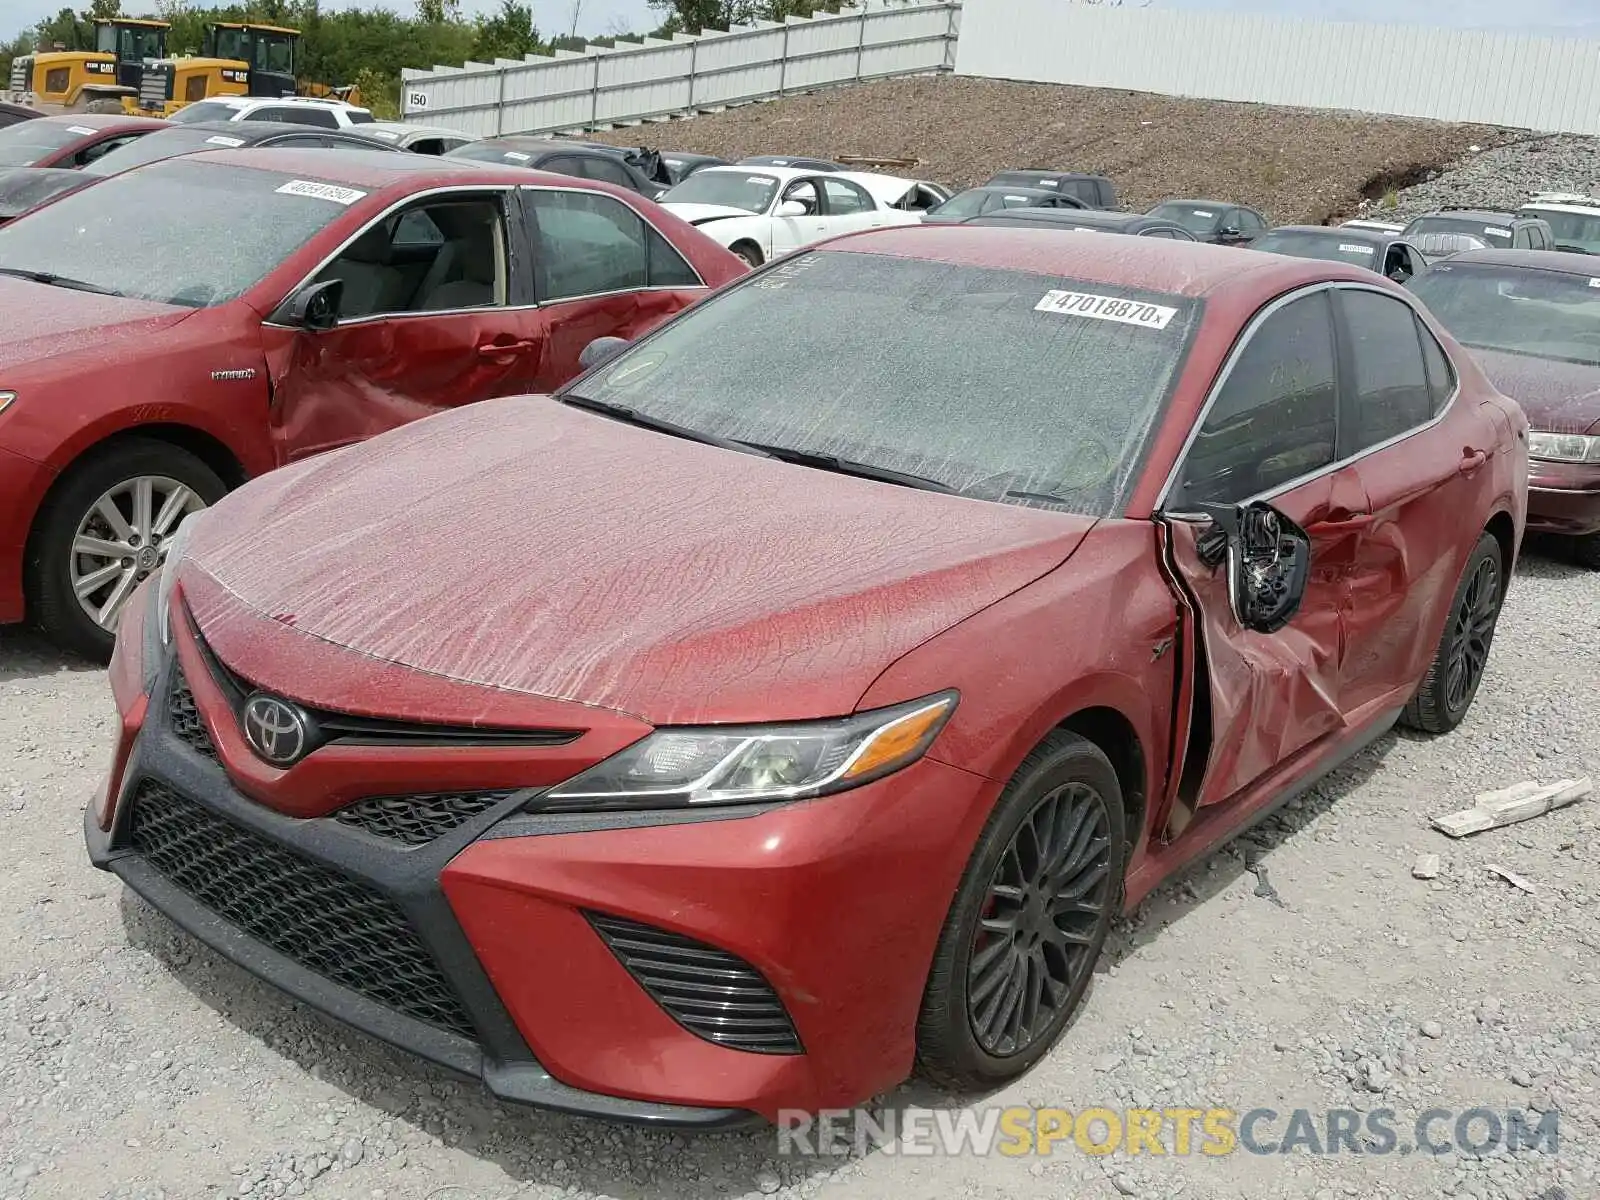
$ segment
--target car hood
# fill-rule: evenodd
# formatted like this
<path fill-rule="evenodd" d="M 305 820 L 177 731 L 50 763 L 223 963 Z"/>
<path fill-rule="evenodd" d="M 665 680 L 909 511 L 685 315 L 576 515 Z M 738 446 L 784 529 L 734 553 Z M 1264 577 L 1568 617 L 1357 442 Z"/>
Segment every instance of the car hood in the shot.
<path fill-rule="evenodd" d="M 691 225 L 699 225 L 707 222 L 733 218 L 749 218 L 762 215 L 735 207 L 693 203 L 666 202 L 661 206 Z"/>
<path fill-rule="evenodd" d="M 1473 348 L 1471 352 L 1497 389 L 1520 404 L 1533 428 L 1552 432 L 1581 433 L 1600 426 L 1600 367 Z"/>
<path fill-rule="evenodd" d="M 10 370 L 88 350 L 104 355 L 112 344 L 142 339 L 193 314 L 194 309 L 129 298 L 98 295 L 0 275 L 0 379 Z"/>
<path fill-rule="evenodd" d="M 795 719 L 849 713 L 883 669 L 921 643 L 1060 565 L 1076 549 L 1095 519 L 927 492 L 795 466 L 653 433 L 535 396 L 477 403 L 263 476 L 221 501 L 198 523 L 183 570 L 198 595 L 219 591 L 190 572 L 203 572 L 228 595 L 227 605 L 194 615 L 221 660 L 244 672 L 258 621 L 276 620 L 325 643 L 447 679 L 613 709 L 656 724 Z M 317 679 L 304 679 L 293 694 L 316 704 Z"/>

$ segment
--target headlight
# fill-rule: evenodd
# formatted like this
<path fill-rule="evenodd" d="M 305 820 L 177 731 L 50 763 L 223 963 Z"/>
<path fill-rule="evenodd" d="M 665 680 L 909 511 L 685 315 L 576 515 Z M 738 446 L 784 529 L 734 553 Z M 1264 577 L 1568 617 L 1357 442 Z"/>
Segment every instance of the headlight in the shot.
<path fill-rule="evenodd" d="M 1530 457 L 1544 460 L 1575 463 L 1600 463 L 1600 437 L 1542 432 L 1530 432 L 1528 442 Z"/>
<path fill-rule="evenodd" d="M 530 802 L 529 809 L 540 812 L 651 808 L 804 799 L 846 790 L 892 774 L 922 757 L 957 706 L 958 696 L 953 691 L 845 718 L 780 725 L 683 727 L 662 729 Z"/>
<path fill-rule="evenodd" d="M 2 413 L 17 399 L 17 394 L 13 391 L 0 391 L 0 413 Z"/>

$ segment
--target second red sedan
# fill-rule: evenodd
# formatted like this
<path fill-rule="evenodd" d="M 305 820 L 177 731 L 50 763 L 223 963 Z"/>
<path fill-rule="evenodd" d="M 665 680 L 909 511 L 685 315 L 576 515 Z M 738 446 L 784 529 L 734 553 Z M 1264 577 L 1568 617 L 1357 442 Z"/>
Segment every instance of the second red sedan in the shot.
<path fill-rule="evenodd" d="M 108 656 L 118 614 L 137 584 L 157 569 L 177 523 L 247 478 L 448 408 L 503 395 L 556 388 L 578 372 L 580 351 L 597 336 L 632 338 L 746 270 L 742 261 L 646 200 L 604 184 L 389 151 L 225 149 L 150 163 L 55 200 L 0 229 L 0 514 L 0 623 L 31 617 L 63 645 L 93 655 Z"/>
<path fill-rule="evenodd" d="M 443 415 L 255 481 L 186 525 L 162 575 L 127 608 L 111 673 L 120 719 L 110 775 L 84 815 L 90 857 L 234 961 L 307 1003 L 523 1102 L 631 1120 L 705 1126 L 860 1102 L 921 1070 L 959 1089 L 995 1087 L 1040 1060 L 1079 1008 L 1113 918 L 1165 880 L 1401 722 L 1433 734 L 1455 728 L 1477 694 L 1524 527 L 1525 418 L 1399 287 L 1361 268 L 1190 243 L 933 224 L 856 234 L 766 266 L 609 358 L 556 395 L 506 399 Z"/>
<path fill-rule="evenodd" d="M 45 167 L 78 168 L 119 147 L 155 130 L 167 127 L 168 123 L 162 119 L 100 114 L 75 114 L 70 116 L 49 116 L 23 121 L 0 128 L 0 167 Z"/>

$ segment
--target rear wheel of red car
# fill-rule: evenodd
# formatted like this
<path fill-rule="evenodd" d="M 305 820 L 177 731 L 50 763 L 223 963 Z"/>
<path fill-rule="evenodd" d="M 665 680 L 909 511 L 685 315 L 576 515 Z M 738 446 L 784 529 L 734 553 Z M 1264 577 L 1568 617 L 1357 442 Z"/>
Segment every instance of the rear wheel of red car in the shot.
<path fill-rule="evenodd" d="M 1600 570 L 1600 533 L 1593 533 L 1574 538 L 1573 557 L 1577 564 L 1591 570 Z"/>
<path fill-rule="evenodd" d="M 918 1065 L 923 1076 L 956 1092 L 988 1087 L 1022 1075 L 1050 1049 L 1082 1001 L 1117 908 L 1128 849 L 1121 789 L 1110 761 L 1096 745 L 1074 734 L 1057 731 L 1033 751 L 1007 785 L 976 846 L 947 917 L 927 984 L 918 1027 Z"/>
<path fill-rule="evenodd" d="M 168 540 L 184 517 L 215 502 L 228 490 L 218 476 L 197 457 L 172 445 L 146 438 L 128 438 L 92 454 L 70 470 L 42 506 L 28 543 L 28 607 L 33 620 L 61 647 L 101 661 L 109 658 L 121 609 L 138 584 L 161 567 Z"/>
<path fill-rule="evenodd" d="M 1481 684 L 1504 595 L 1504 574 L 1500 546 L 1493 534 L 1483 533 L 1464 568 L 1438 648 L 1416 694 L 1400 718 L 1405 725 L 1426 733 L 1441 734 L 1453 730 L 1467 714 Z"/>

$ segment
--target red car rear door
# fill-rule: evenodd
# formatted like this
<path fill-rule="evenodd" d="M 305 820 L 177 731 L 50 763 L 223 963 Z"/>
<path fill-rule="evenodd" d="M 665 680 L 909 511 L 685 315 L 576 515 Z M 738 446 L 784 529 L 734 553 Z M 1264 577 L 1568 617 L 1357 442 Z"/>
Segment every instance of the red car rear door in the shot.
<path fill-rule="evenodd" d="M 531 185 L 520 188 L 523 216 L 533 255 L 533 275 L 539 303 L 538 320 L 547 346 L 536 373 L 537 391 L 551 391 L 579 374 L 579 355 L 593 339 L 610 336 L 633 340 L 707 293 L 706 284 L 688 261 L 638 209 L 609 193 L 588 189 Z"/>
<path fill-rule="evenodd" d="M 1347 286 L 1336 291 L 1345 366 L 1350 446 L 1368 503 L 1369 518 L 1358 543 L 1352 582 L 1354 599 L 1341 677 L 1342 692 L 1350 709 L 1404 703 L 1435 650 L 1467 555 L 1475 544 L 1491 502 L 1492 458 L 1501 439 L 1500 427 L 1484 405 L 1464 396 L 1456 400 L 1457 380 L 1438 341 L 1403 300 L 1375 289 Z"/>
<path fill-rule="evenodd" d="M 509 189 L 464 189 L 432 194 L 369 224 L 344 245 L 310 282 L 338 279 L 343 283 L 338 325 L 320 332 L 267 323 L 263 335 L 273 390 L 271 425 L 278 462 L 286 462 L 357 441 L 449 407 L 533 390 L 545 347 L 532 301 L 524 248 Z"/>
<path fill-rule="evenodd" d="M 1185 809 L 1226 802 L 1270 772 L 1344 729 L 1346 709 L 1340 691 L 1340 663 L 1350 618 L 1350 580 L 1366 506 L 1359 479 L 1349 467 L 1339 467 L 1339 376 L 1330 293 L 1323 287 L 1279 300 L 1262 312 L 1241 344 L 1177 470 L 1161 508 L 1168 531 L 1168 570 L 1180 592 L 1197 691 L 1191 714 L 1200 735 L 1187 740 L 1204 761 L 1184 764 Z M 1214 527 L 1201 506 L 1232 506 L 1262 500 L 1304 530 L 1311 542 L 1309 576 L 1300 607 L 1288 625 L 1267 634 L 1244 628 L 1234 613 L 1227 567 L 1207 564 L 1200 543 Z"/>

